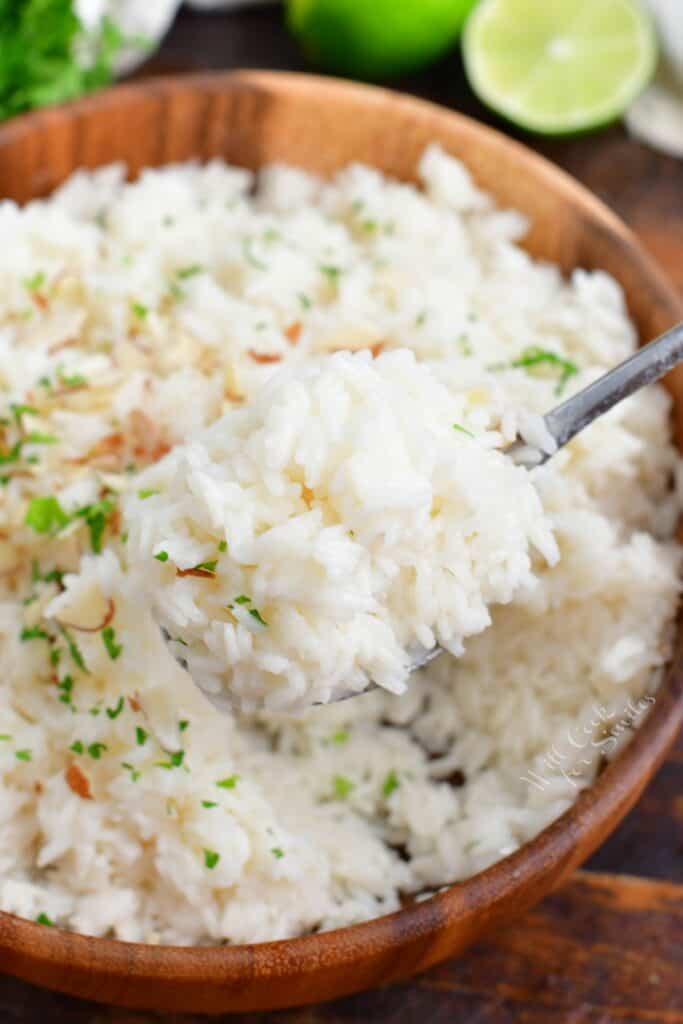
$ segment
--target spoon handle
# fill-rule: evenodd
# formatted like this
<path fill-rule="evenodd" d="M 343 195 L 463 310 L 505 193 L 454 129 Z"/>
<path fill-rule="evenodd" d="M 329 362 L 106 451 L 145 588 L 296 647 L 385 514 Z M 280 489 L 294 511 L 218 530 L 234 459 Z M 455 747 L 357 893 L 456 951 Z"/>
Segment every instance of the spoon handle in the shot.
<path fill-rule="evenodd" d="M 661 336 L 641 348 L 626 360 L 545 415 L 545 423 L 559 449 L 590 423 L 636 391 L 658 380 L 676 365 L 683 360 L 683 323 L 679 323 Z M 541 453 L 539 462 L 545 462 L 550 456 L 546 453 Z"/>

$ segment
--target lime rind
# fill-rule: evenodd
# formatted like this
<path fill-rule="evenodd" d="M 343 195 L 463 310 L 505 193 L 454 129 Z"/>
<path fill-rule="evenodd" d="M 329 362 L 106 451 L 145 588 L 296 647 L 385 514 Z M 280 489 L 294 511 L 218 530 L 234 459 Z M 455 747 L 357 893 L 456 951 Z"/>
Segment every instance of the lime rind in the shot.
<path fill-rule="evenodd" d="M 466 71 L 472 87 L 482 101 L 516 125 L 546 135 L 565 135 L 596 128 L 618 118 L 650 81 L 657 63 L 657 44 L 654 26 L 649 14 L 631 0 L 584 0 L 583 6 L 574 0 L 547 5 L 544 0 L 482 0 L 464 27 L 463 48 Z M 552 55 L 552 44 L 567 47 L 567 52 Z"/>

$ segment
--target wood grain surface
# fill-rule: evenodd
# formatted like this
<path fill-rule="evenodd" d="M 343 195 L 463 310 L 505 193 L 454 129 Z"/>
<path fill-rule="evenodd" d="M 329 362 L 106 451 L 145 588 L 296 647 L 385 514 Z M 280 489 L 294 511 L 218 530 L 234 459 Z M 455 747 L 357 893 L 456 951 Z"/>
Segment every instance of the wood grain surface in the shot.
<path fill-rule="evenodd" d="M 380 1024 L 456 1021 L 497 1024 L 514 1020 L 531 1024 L 637 1022 L 683 1023 L 683 743 L 679 743 L 641 801 L 588 865 L 598 873 L 582 873 L 516 924 L 473 948 L 467 955 L 436 968 L 416 979 L 323 1006 L 274 1014 L 255 1014 L 242 1018 L 250 1024 L 313 1024 L 374 1021 Z M 533 145 L 588 185 L 629 223 L 683 291 L 683 163 L 660 156 L 628 140 L 619 127 L 598 136 Z M 181 16 L 156 63 L 155 71 L 244 66 L 304 68 L 281 28 L 279 12 L 268 7 L 226 15 Z M 41 991 L 4 977 L 0 981 L 0 1021 L 4 1024 L 67 1024 L 137 1024 L 201 1019 L 104 1008 Z M 451 57 L 421 76 L 399 82 L 397 86 L 490 121 L 465 86 L 457 60 Z"/>

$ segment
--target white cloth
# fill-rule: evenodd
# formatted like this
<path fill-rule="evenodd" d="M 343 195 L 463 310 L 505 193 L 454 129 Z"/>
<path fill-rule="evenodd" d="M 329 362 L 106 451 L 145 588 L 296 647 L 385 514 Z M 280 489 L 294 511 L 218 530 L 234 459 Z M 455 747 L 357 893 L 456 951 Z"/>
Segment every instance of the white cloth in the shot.
<path fill-rule="evenodd" d="M 645 0 L 655 19 L 662 49 L 662 55 L 654 81 L 634 103 L 625 116 L 626 125 L 633 136 L 646 143 L 669 154 L 683 158 L 683 0 Z"/>

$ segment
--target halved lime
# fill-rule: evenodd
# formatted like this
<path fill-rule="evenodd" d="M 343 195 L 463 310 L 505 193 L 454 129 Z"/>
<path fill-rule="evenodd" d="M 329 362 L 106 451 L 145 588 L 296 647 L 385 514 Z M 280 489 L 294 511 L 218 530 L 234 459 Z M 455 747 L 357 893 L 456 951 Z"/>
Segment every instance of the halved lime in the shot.
<path fill-rule="evenodd" d="M 330 71 L 362 78 L 381 79 L 418 69 L 430 63 L 447 50 L 458 37 L 464 21 L 477 0 L 287 0 L 287 20 L 289 28 L 301 43 L 309 59 Z"/>
<path fill-rule="evenodd" d="M 517 125 L 542 134 L 567 134 L 598 127 L 619 117 L 648 82 L 656 65 L 657 43 L 651 18 L 636 0 L 481 0 L 465 27 L 463 46 L 466 69 L 471 86 L 485 103 Z"/>

